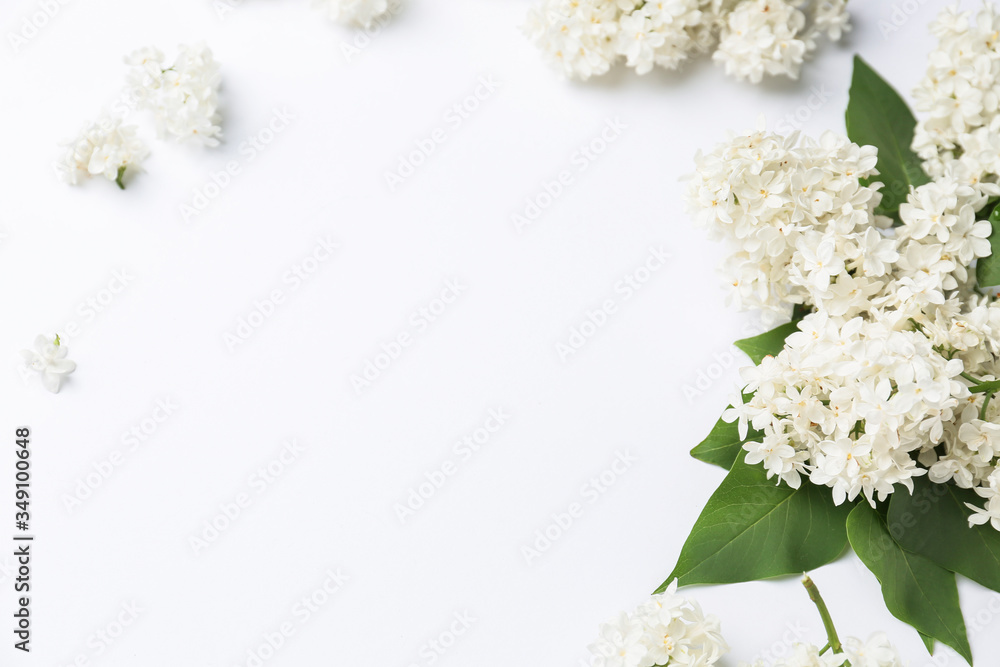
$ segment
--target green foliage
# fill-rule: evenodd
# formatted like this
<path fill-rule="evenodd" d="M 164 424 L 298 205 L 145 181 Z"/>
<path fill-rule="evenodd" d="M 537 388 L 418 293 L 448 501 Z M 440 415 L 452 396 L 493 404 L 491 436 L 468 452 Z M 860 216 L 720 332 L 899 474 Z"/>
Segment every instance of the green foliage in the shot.
<path fill-rule="evenodd" d="M 1000 206 L 995 206 L 988 218 L 992 225 L 992 229 L 989 239 L 991 247 L 991 253 L 988 257 L 978 258 L 976 266 L 976 277 L 980 287 L 990 287 L 1000 285 L 1000 230 Z"/>
<path fill-rule="evenodd" d="M 737 462 L 708 502 L 683 547 L 675 568 L 659 590 L 663 590 L 676 577 L 680 584 L 734 583 L 801 573 L 821 566 L 833 560 L 842 553 L 847 543 L 846 522 L 850 506 L 834 507 L 829 491 L 804 481 L 800 489 L 795 489 L 768 479 L 762 467 Z"/>
<path fill-rule="evenodd" d="M 888 512 L 888 524 L 897 543 L 904 549 L 927 558 L 943 568 L 962 575 L 1000 593 L 1000 532 L 989 526 L 969 526 L 967 517 L 973 513 L 966 503 L 981 505 L 983 501 L 975 492 L 949 484 L 935 484 L 923 477 L 916 479 L 913 495 L 903 492 L 893 493 Z"/>
<path fill-rule="evenodd" d="M 953 648 L 971 664 L 972 657 L 962 613 L 954 574 L 924 556 L 903 549 L 893 537 L 885 515 L 863 501 L 856 505 L 847 522 L 849 540 L 859 558 L 878 578 L 888 610 L 899 619 L 909 624 L 924 636 L 941 642 Z"/>
<path fill-rule="evenodd" d="M 698 460 L 730 470 L 740 455 L 743 446 L 746 442 L 757 441 L 762 437 L 761 433 L 749 427 L 746 438 L 739 438 L 738 422 L 728 423 L 720 418 L 706 438 L 691 451 L 691 455 Z M 744 394 L 743 397 L 744 403 L 750 395 Z"/>
<path fill-rule="evenodd" d="M 846 118 L 847 133 L 851 140 L 860 145 L 872 145 L 878 148 L 877 168 L 880 174 L 874 179 L 883 182 L 883 199 L 876 212 L 898 219 L 899 205 L 904 203 L 911 188 L 929 182 L 918 157 L 911 150 L 916 120 L 903 98 L 862 59 L 856 55 Z"/>
<path fill-rule="evenodd" d="M 788 335 L 797 331 L 798 318 L 792 321 L 762 334 L 752 337 L 739 340 L 735 342 L 735 346 L 748 355 L 755 365 L 759 365 L 765 356 L 776 356 L 783 349 L 785 340 Z"/>

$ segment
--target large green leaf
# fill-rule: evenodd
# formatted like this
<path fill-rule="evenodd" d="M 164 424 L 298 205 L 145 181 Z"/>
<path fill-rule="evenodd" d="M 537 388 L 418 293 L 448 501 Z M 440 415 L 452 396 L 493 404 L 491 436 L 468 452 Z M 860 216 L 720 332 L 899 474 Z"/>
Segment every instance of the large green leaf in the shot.
<path fill-rule="evenodd" d="M 903 98 L 862 59 L 856 55 L 854 62 L 854 70 L 846 116 L 847 133 L 851 140 L 860 145 L 872 145 L 878 147 L 877 179 L 884 184 L 882 201 L 877 213 L 897 217 L 900 204 L 906 201 L 910 188 L 927 183 L 929 179 L 923 170 L 919 159 L 911 149 L 916 121 Z"/>
<path fill-rule="evenodd" d="M 935 484 L 921 476 L 915 482 L 913 494 L 893 493 L 888 512 L 888 525 L 895 540 L 904 549 L 923 556 L 945 568 L 969 578 L 995 591 L 1000 592 L 1000 533 L 991 526 L 969 526 L 967 518 L 972 512 L 964 503 L 982 504 L 983 500 L 974 491 L 961 489 L 951 484 Z"/>
<path fill-rule="evenodd" d="M 888 610 L 899 619 L 911 625 L 924 636 L 933 638 L 953 648 L 971 664 L 972 657 L 959 601 L 957 586 L 954 574 L 925 557 L 903 549 L 893 538 L 884 515 L 861 500 L 850 514 L 847 524 L 850 543 L 861 560 L 878 578 Z"/>
<path fill-rule="evenodd" d="M 739 460 L 707 503 L 683 547 L 676 565 L 660 591 L 676 577 L 681 585 L 730 583 L 757 580 L 812 570 L 832 561 L 842 553 L 847 543 L 846 521 L 851 506 L 834 506 L 829 489 L 818 487 L 805 480 L 798 490 L 766 478 L 766 471 L 760 466 L 750 466 Z"/>
<path fill-rule="evenodd" d="M 1000 285 L 1000 206 L 996 206 L 988 218 L 992 225 L 992 229 L 989 239 L 991 247 L 991 255 L 977 259 L 976 276 L 980 287 L 988 287 Z"/>
<path fill-rule="evenodd" d="M 776 356 L 783 349 L 785 340 L 787 336 L 797 331 L 798 320 L 794 320 L 762 334 L 753 337 L 737 340 L 734 345 L 747 354 L 755 364 L 760 364 L 765 356 Z"/>

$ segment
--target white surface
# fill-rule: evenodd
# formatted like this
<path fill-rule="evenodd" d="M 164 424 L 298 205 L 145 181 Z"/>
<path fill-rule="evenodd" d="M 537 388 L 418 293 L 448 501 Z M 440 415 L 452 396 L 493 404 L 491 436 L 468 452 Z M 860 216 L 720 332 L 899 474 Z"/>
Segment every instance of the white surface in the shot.
<path fill-rule="evenodd" d="M 803 125 L 805 131 L 841 130 L 853 52 L 858 51 L 904 92 L 918 81 L 931 43 L 925 28 L 942 1 L 930 0 L 897 32 L 884 39 L 875 22 L 891 16 L 891 3 L 856 3 L 856 31 L 845 45 L 824 48 L 798 84 L 741 85 L 707 63 L 637 79 L 629 70 L 584 85 L 561 82 L 517 30 L 528 4 L 482 0 L 415 0 L 350 63 L 340 49 L 356 32 L 331 24 L 304 3 L 247 0 L 220 21 L 208 1 L 70 1 L 15 55 L 5 36 L 38 9 L 34 0 L 6 5 L 0 66 L 4 91 L 0 266 L 0 350 L 9 361 L 0 384 L 0 498 L 10 499 L 14 426 L 31 425 L 34 451 L 34 651 L 27 657 L 10 648 L 11 581 L 2 574 L 2 664 L 68 665 L 79 657 L 109 666 L 238 665 L 286 620 L 296 632 L 266 665 L 430 665 L 422 647 L 466 610 L 478 620 L 434 665 L 579 665 L 598 622 L 642 599 L 668 574 L 692 523 L 723 474 L 687 456 L 715 421 L 737 377 L 730 341 L 747 333 L 752 320 L 728 310 L 713 271 L 721 252 L 690 224 L 680 198 L 694 152 L 755 123 L 758 112 L 775 121 L 800 108 L 818 86 L 830 97 Z M 226 145 L 211 151 L 150 140 L 154 156 L 124 194 L 103 180 L 70 189 L 51 174 L 57 143 L 115 99 L 124 78 L 123 55 L 137 47 L 206 40 L 223 65 Z M 737 662 L 780 643 L 796 618 L 821 645 L 822 626 L 796 581 L 691 589 L 707 609 L 721 616 Z M 915 667 L 930 663 L 914 632 L 886 613 L 875 580 L 851 556 L 814 573 L 845 635 L 887 629 Z M 82 330 L 67 342 L 80 369 L 57 397 L 17 374 L 14 356 L 41 331 L 64 331 L 75 320 Z M 530 228 L 518 235 L 509 217 L 573 160 L 574 153 L 616 117 L 629 127 Z M 274 107 L 297 116 L 188 226 L 177 210 L 271 120 Z M 592 309 L 611 297 L 619 309 L 579 353 L 564 363 L 555 349 Z M 390 193 L 382 174 L 439 126 L 447 139 L 401 187 Z M 413 343 L 359 396 L 349 380 L 386 342 L 409 331 Z M 393 508 L 448 459 L 458 472 L 403 526 Z M 194 555 L 188 539 L 243 491 L 253 502 L 210 547 Z M 223 338 L 274 288 L 287 298 L 246 343 L 231 353 Z M 530 566 L 520 548 L 575 501 L 584 515 Z M 339 567 L 351 580 L 303 625 L 292 607 Z M 125 459 L 82 506 L 69 512 L 63 498 L 116 449 Z M 451 447 L 502 406 L 510 421 L 466 462 Z M 259 496 L 249 478 L 292 438 L 305 451 Z M 167 397 L 180 406 L 141 447 L 129 452 L 120 439 Z M 646 260 L 650 246 L 672 253 L 669 261 L 629 300 L 614 286 Z M 341 246 L 298 290 L 282 280 L 328 234 Z M 447 109 L 474 91 L 482 75 L 503 85 L 457 128 L 445 121 Z M 422 332 L 410 320 L 453 278 L 468 289 Z M 592 504 L 581 488 L 613 462 L 619 451 L 638 460 Z M 92 637 L 133 600 L 142 608 L 137 621 L 100 654 Z M 92 319 L 84 310 L 121 268 L 135 278 Z M 1000 640 L 993 619 L 971 639 L 981 661 L 997 653 Z M 691 401 L 683 392 L 718 360 L 725 373 Z M 971 618 L 991 599 L 985 590 L 962 584 L 963 605 Z M 0 538 L 7 544 L 9 504 L 0 513 Z"/>

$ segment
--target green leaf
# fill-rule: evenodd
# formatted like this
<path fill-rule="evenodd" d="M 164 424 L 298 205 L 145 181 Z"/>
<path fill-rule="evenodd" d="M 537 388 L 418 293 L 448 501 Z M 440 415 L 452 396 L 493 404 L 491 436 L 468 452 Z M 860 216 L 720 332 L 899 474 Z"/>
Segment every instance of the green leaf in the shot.
<path fill-rule="evenodd" d="M 878 578 L 888 610 L 897 618 L 909 624 L 922 634 L 935 639 L 953 648 L 971 664 L 972 656 L 960 607 L 955 575 L 927 558 L 903 549 L 893 538 L 884 515 L 861 500 L 850 514 L 846 525 L 850 542 L 860 559 Z"/>
<path fill-rule="evenodd" d="M 761 433 L 750 428 L 745 439 L 740 439 L 737 422 L 727 423 L 720 418 L 707 437 L 691 451 L 691 455 L 698 460 L 721 467 L 727 470 L 731 469 L 741 453 L 744 444 L 762 437 Z"/>
<path fill-rule="evenodd" d="M 749 427 L 746 439 L 739 437 L 738 422 L 728 423 L 720 418 L 712 429 L 708 436 L 690 452 L 693 457 L 701 461 L 730 470 L 739 457 L 745 443 L 758 440 L 762 437 L 762 433 Z M 753 395 L 749 394 L 742 394 L 745 402 Z"/>
<path fill-rule="evenodd" d="M 876 213 L 897 218 L 900 203 L 904 203 L 911 188 L 926 183 L 930 180 L 923 171 L 919 158 L 911 150 L 916 120 L 903 98 L 862 59 L 856 55 L 848 107 L 846 114 L 847 133 L 851 140 L 860 145 L 872 145 L 878 148 L 878 176 L 872 179 L 883 182 L 883 199 Z"/>
<path fill-rule="evenodd" d="M 757 580 L 812 570 L 832 561 L 842 553 L 847 543 L 846 522 L 850 506 L 834 506 L 829 490 L 804 481 L 798 490 L 766 478 L 766 471 L 760 466 L 750 466 L 741 461 L 735 463 L 731 471 L 707 503 L 683 547 L 676 566 L 659 590 L 664 590 L 675 577 L 681 585 L 730 583 Z"/>
<path fill-rule="evenodd" d="M 921 476 L 915 482 L 913 494 L 893 493 L 888 512 L 888 525 L 895 540 L 902 548 L 925 557 L 942 567 L 971 579 L 995 591 L 1000 592 L 1000 533 L 989 525 L 969 527 L 967 518 L 973 513 L 964 503 L 982 504 L 984 500 L 972 491 L 959 488 L 951 484 L 935 484 Z"/>
<path fill-rule="evenodd" d="M 755 364 L 760 364 L 765 356 L 776 356 L 783 349 L 785 340 L 788 335 L 797 331 L 798 320 L 797 319 L 757 336 L 739 340 L 734 345 L 747 354 Z"/>
<path fill-rule="evenodd" d="M 936 643 L 936 640 L 932 637 L 930 637 L 922 633 L 918 633 L 929 654 L 933 655 Z"/>
<path fill-rule="evenodd" d="M 1000 285 L 1000 206 L 996 206 L 988 218 L 992 225 L 992 229 L 989 239 L 991 247 L 991 255 L 977 259 L 976 276 L 980 287 L 988 287 Z"/>

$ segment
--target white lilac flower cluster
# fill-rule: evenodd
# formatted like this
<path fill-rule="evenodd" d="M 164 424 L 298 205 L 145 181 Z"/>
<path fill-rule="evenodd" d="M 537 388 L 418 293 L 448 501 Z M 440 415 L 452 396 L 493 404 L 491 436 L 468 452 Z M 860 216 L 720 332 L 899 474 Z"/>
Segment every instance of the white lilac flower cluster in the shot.
<path fill-rule="evenodd" d="M 797 488 L 804 478 L 830 488 L 837 504 L 863 496 L 873 505 L 901 487 L 912 490 L 913 478 L 926 474 L 931 481 L 973 490 L 986 501 L 969 519 L 972 524 L 990 523 L 1000 531 L 1000 401 L 991 402 L 1000 372 L 1000 301 L 979 291 L 972 268 L 977 259 L 990 255 L 991 224 L 980 213 L 996 190 L 996 171 L 970 174 L 969 169 L 997 169 L 992 161 L 965 160 L 964 150 L 937 154 L 943 165 L 931 182 L 913 189 L 899 209 L 900 226 L 893 228 L 875 212 L 882 184 L 859 180 L 876 175 L 874 150 L 828 134 L 815 143 L 758 132 L 731 140 L 699 158 L 688 201 L 702 223 L 736 247 L 725 267 L 736 301 L 774 318 L 787 317 L 795 304 L 810 309 L 780 353 L 742 372 L 750 401 L 735 400 L 723 418 L 738 422 L 742 438 L 751 426 L 760 434 L 745 445 L 747 464 L 763 464 L 769 475 Z M 963 41 L 950 33 L 942 38 L 957 53 L 980 49 L 993 13 L 985 10 Z M 956 21 L 951 10 L 937 22 L 937 33 Z M 941 57 L 934 55 L 931 69 L 939 67 Z"/>
<path fill-rule="evenodd" d="M 221 78 L 218 66 L 208 48 L 181 46 L 179 56 L 168 67 L 161 51 L 146 47 L 125 58 L 131 68 L 126 89 L 121 98 L 113 107 L 117 115 L 103 114 L 99 120 L 84 127 L 76 138 L 63 143 L 65 150 L 56 164 L 57 175 L 66 183 L 76 185 L 93 175 L 103 175 L 124 190 L 126 173 L 142 171 L 142 162 L 149 154 L 149 149 L 137 136 L 138 126 L 123 123 L 124 117 L 136 109 L 147 109 L 153 111 L 159 136 L 179 141 L 190 140 L 206 146 L 218 146 L 221 133 L 218 94 Z"/>
<path fill-rule="evenodd" d="M 751 664 L 742 663 L 740 667 L 847 667 L 903 667 L 904 664 L 897 650 L 889 641 L 887 636 L 882 632 L 874 634 L 866 641 L 851 637 L 846 638 L 839 652 L 830 648 L 822 649 L 813 645 L 799 644 L 792 647 L 792 654 L 773 663 L 758 661 Z"/>
<path fill-rule="evenodd" d="M 1000 15 L 993 3 L 984 2 L 981 10 L 974 16 L 969 12 L 960 12 L 957 6 L 946 9 L 931 26 L 932 33 L 940 40 L 936 49 L 931 53 L 927 74 L 914 93 L 917 109 L 928 114 L 917 126 L 913 148 L 924 161 L 925 171 L 934 178 L 948 173 L 978 187 L 981 174 L 992 174 L 987 186 L 991 195 L 998 194 L 995 174 L 1000 174 Z"/>
<path fill-rule="evenodd" d="M 696 156 L 697 172 L 689 192 L 689 205 L 698 222 L 708 227 L 715 238 L 728 237 L 734 241 L 734 251 L 723 263 L 728 282 L 733 286 L 732 295 L 739 307 L 761 309 L 770 322 L 789 318 L 795 305 L 823 307 L 845 317 L 867 306 L 867 298 L 881 289 L 887 270 L 898 258 L 893 241 L 885 239 L 879 230 L 891 221 L 874 217 L 873 211 L 882 198 L 877 188 L 863 185 L 862 179 L 874 175 L 877 156 L 875 147 L 859 147 L 829 132 L 817 142 L 759 132 L 734 138 L 711 153 Z"/>
<path fill-rule="evenodd" d="M 91 176 L 102 175 L 109 180 L 114 181 L 124 190 L 123 178 L 128 167 L 137 168 L 149 153 L 149 149 L 136 135 L 136 127 L 132 125 L 123 125 L 120 119 L 113 118 L 104 114 L 100 119 L 84 127 L 76 138 L 64 144 L 66 148 L 61 160 L 56 163 L 57 172 L 63 181 L 75 186 Z"/>
<path fill-rule="evenodd" d="M 544 0 L 541 5 L 531 10 L 524 31 L 566 76 L 585 80 L 592 76 L 604 74 L 621 58 L 640 75 L 657 66 L 676 70 L 686 59 L 715 49 L 712 57 L 732 76 L 758 84 L 765 76 L 783 75 L 796 79 L 806 57 L 816 49 L 818 40 L 823 34 L 835 41 L 851 28 L 845 0 Z"/>
<path fill-rule="evenodd" d="M 662 594 L 654 595 L 630 613 L 623 613 L 599 627 L 598 640 L 590 646 L 592 667 L 712 667 L 730 650 L 721 633 L 719 621 L 715 616 L 704 614 L 697 602 L 677 595 L 675 579 Z M 844 639 L 839 651 L 803 644 L 794 647 L 792 655 L 776 662 L 770 667 L 839 667 L 849 664 L 853 667 L 903 667 L 901 658 L 884 633 L 875 633 L 866 642 L 853 638 Z M 751 664 L 741 662 L 741 667 L 769 667 L 769 663 L 758 661 Z"/>
<path fill-rule="evenodd" d="M 182 46 L 177 57 L 168 67 L 163 53 L 157 48 L 144 48 L 136 51 L 126 58 L 126 63 L 132 67 L 128 75 L 128 84 L 137 94 L 139 108 L 154 111 L 158 136 L 179 141 L 190 140 L 211 147 L 218 146 L 221 133 L 218 92 L 222 77 L 210 48 Z"/>
<path fill-rule="evenodd" d="M 373 25 L 377 19 L 389 12 L 393 3 L 388 0 L 314 0 L 314 5 L 325 12 L 331 19 L 347 25 L 354 25 L 367 28 Z"/>
<path fill-rule="evenodd" d="M 673 581 L 663 594 L 654 595 L 629 614 L 623 612 L 616 618 L 600 626 L 598 640 L 589 647 L 592 655 L 592 667 L 711 667 L 730 649 L 722 637 L 718 618 L 704 615 L 698 603 L 676 594 L 677 582 Z"/>
<path fill-rule="evenodd" d="M 76 370 L 76 364 L 67 358 L 68 349 L 61 341 L 58 335 L 51 337 L 40 335 L 34 340 L 34 349 L 21 351 L 22 358 L 27 367 L 39 373 L 43 387 L 53 393 L 58 393 L 65 378 Z"/>

